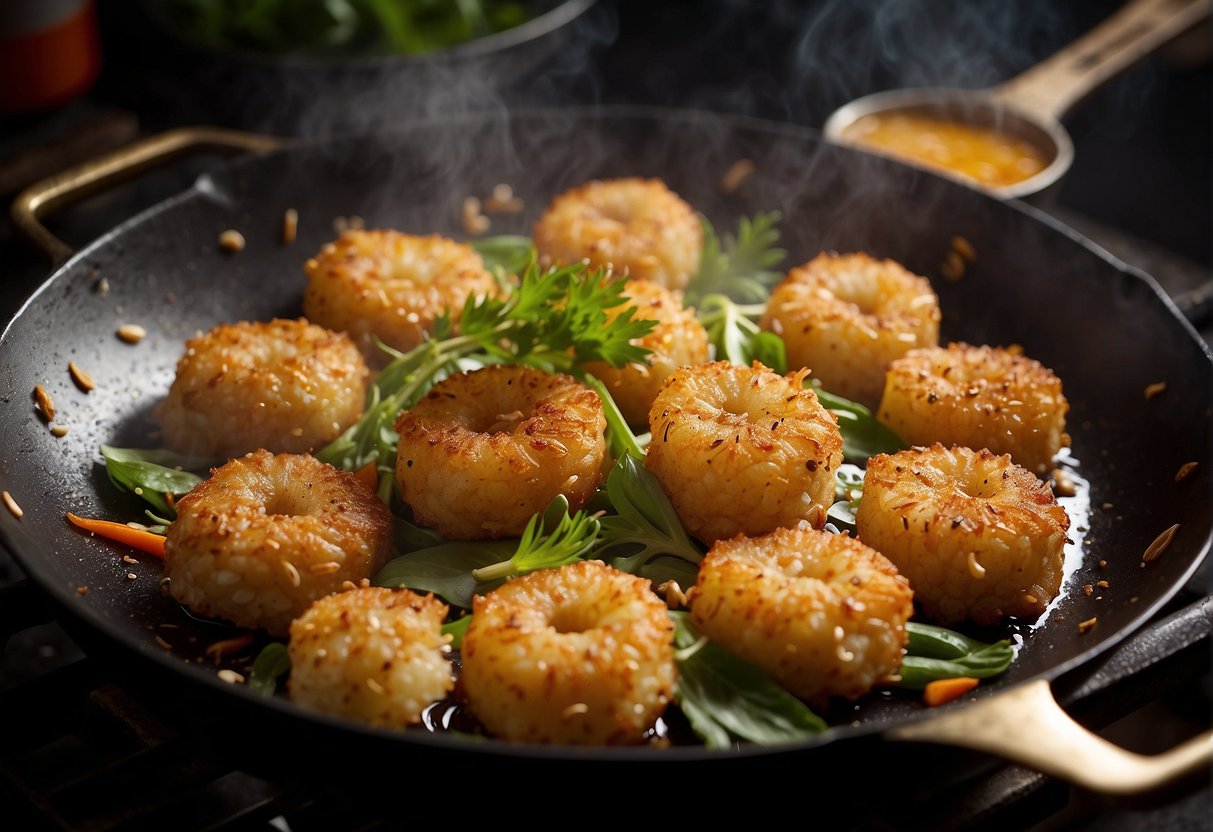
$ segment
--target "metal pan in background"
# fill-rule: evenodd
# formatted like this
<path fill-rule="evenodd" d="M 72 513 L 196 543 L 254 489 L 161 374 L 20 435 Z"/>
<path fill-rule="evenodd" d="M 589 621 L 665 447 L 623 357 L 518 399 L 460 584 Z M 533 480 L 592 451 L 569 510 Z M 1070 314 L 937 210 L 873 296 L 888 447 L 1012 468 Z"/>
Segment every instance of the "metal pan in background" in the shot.
<path fill-rule="evenodd" d="M 621 765 L 677 763 L 700 775 L 831 767 L 848 758 L 878 770 L 903 757 L 885 739 L 937 742 L 989 750 L 1089 787 L 1115 793 L 1143 792 L 1206 768 L 1212 744 L 1208 734 L 1155 761 L 1121 755 L 1076 732 L 1049 695 L 1048 682 L 1089 663 L 1152 616 L 1190 577 L 1210 547 L 1211 386 L 1210 352 L 1154 282 L 1030 207 L 999 200 L 920 171 L 823 142 L 814 131 L 754 120 L 674 111 L 552 110 L 474 115 L 422 123 L 404 132 L 289 146 L 216 169 L 188 191 L 128 221 L 68 260 L 24 306 L 0 339 L 0 372 L 6 404 L 0 422 L 10 441 L 0 452 L 0 479 L 25 508 L 25 517 L 0 516 L 0 534 L 23 568 L 60 608 L 74 636 L 119 658 L 122 666 L 163 678 L 251 720 L 259 731 L 318 739 L 334 747 L 503 772 L 522 762 L 554 772 L 574 761 L 588 771 L 619 774 Z M 112 547 L 78 533 L 63 520 L 66 510 L 123 518 L 140 508 L 108 485 L 96 451 L 100 442 L 152 446 L 150 410 L 167 389 L 184 339 L 219 322 L 299 314 L 303 260 L 334 236 L 333 217 L 359 215 L 370 225 L 465 236 L 459 224 L 463 199 L 508 182 L 527 205 L 522 216 L 495 218 L 491 233 L 525 233 L 553 194 L 596 176 L 660 176 L 722 229 L 757 211 L 779 209 L 789 265 L 805 261 L 822 249 L 867 251 L 929 276 L 941 299 L 943 340 L 1017 345 L 1059 373 L 1071 405 L 1072 469 L 1090 483 L 1090 506 L 1073 531 L 1083 538 L 1082 562 L 1068 580 L 1062 597 L 1025 639 L 1013 668 L 966 700 L 929 713 L 910 697 L 874 695 L 833 717 L 832 730 L 809 742 L 719 754 L 700 747 L 597 749 L 529 747 L 414 731 L 390 734 L 317 714 L 225 684 L 197 657 L 221 635 L 158 593 L 159 563 L 123 564 Z M 18 200 L 23 227 L 38 235 L 37 210 L 71 197 L 72 183 L 120 175 L 121 159 L 110 158 L 103 174 L 72 172 Z M 273 140 L 212 131 L 162 136 L 134 152 L 147 165 L 166 146 L 177 152 L 199 145 L 265 149 Z M 35 416 L 29 396 L 36 383 L 47 385 L 71 431 L 57 440 Z M 961 280 L 945 280 L 940 269 L 958 235 L 978 254 Z M 742 158 L 755 162 L 755 173 L 733 194 L 720 190 L 722 174 Z M 1161 531 L 1178 522 L 1180 529 L 1164 556 L 1143 568 L 1140 556 Z M 98 387 L 85 395 L 67 379 L 68 360 L 92 372 Z M 216 237 L 228 227 L 241 230 L 248 246 L 235 255 L 219 250 Z M 291 246 L 280 242 L 282 217 L 288 207 L 300 212 L 299 237 Z M 127 321 L 144 325 L 149 336 L 135 347 L 117 340 L 114 330 Z M 1078 589 L 1099 579 L 1110 585 L 1098 601 Z M 1176 483 L 1175 472 L 1188 461 L 1198 463 L 1192 475 Z M 1160 381 L 1168 387 L 1154 398 L 1143 392 Z"/>

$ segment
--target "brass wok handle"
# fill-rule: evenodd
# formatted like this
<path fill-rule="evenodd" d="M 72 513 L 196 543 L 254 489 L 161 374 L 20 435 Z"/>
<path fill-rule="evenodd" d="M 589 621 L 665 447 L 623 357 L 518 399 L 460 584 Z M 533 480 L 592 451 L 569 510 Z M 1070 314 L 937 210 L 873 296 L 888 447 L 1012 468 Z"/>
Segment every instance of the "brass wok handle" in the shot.
<path fill-rule="evenodd" d="M 944 744 L 993 754 L 1098 793 L 1116 797 L 1132 797 L 1153 792 L 1208 771 L 1213 759 L 1213 731 L 1208 731 L 1164 753 L 1150 756 L 1132 753 L 1101 738 L 1070 718 L 1053 697 L 1048 681 L 1038 680 L 930 719 L 892 729 L 885 737 L 895 740 Z"/>
<path fill-rule="evenodd" d="M 49 231 L 42 222 L 43 217 L 66 205 L 188 154 L 199 152 L 267 152 L 283 146 L 286 140 L 271 136 L 213 127 L 191 127 L 170 130 L 141 140 L 55 174 L 29 186 L 18 195 L 11 206 L 10 215 L 17 230 L 46 255 L 55 266 L 72 256 L 73 249 Z"/>

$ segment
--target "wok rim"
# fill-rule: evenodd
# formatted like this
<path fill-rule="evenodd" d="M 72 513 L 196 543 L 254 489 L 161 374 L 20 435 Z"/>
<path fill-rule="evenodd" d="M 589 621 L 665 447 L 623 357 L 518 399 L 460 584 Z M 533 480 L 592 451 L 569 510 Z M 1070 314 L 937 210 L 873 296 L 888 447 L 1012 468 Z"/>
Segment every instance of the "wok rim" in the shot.
<path fill-rule="evenodd" d="M 73 589 L 38 573 L 36 556 L 27 558 L 9 532 L 21 521 L 5 513 L 0 519 L 0 541 L 26 576 L 74 625 L 85 626 L 90 643 L 95 635 L 103 640 L 107 655 L 117 652 L 137 663 L 151 660 L 157 668 L 180 682 L 201 682 L 208 693 L 221 699 L 232 697 L 243 707 L 269 707 L 280 719 L 301 720 L 314 727 L 379 744 L 500 758 L 520 758 L 552 762 L 636 763 L 697 762 L 711 764 L 805 753 L 843 741 L 870 737 L 966 706 L 965 700 L 900 716 L 889 726 L 866 722 L 834 725 L 813 738 L 775 745 L 741 744 L 726 750 L 694 745 L 657 749 L 645 746 L 576 746 L 544 745 L 480 738 L 473 741 L 457 735 L 415 729 L 393 732 L 303 708 L 280 696 L 264 697 L 241 685 L 226 684 L 206 668 L 181 662 L 171 652 L 151 650 L 132 641 L 129 633 L 109 624 L 101 615 L 79 608 L 79 597 Z M 407 127 L 373 134 L 380 136 L 497 117 L 512 121 L 557 116 L 572 119 L 634 118 L 652 120 L 668 125 L 683 120 L 721 123 L 731 129 L 751 130 L 788 138 L 829 143 L 818 129 L 744 115 L 660 107 L 606 107 L 519 108 L 506 114 L 484 112 L 426 118 Z M 266 154 L 245 154 L 207 169 L 190 187 L 123 220 L 55 267 L 6 323 L 0 337 L 0 350 L 5 348 L 16 322 L 75 265 L 152 218 L 192 199 L 205 198 L 203 182 L 211 172 L 258 164 L 259 160 L 350 140 L 352 134 L 294 143 Z M 1181 591 L 1208 556 L 1213 543 L 1213 530 L 1202 540 L 1199 552 L 1167 590 L 1141 608 L 1130 621 L 1084 651 L 1037 674 L 987 693 L 984 699 L 1038 680 L 1052 681 L 1087 664 L 1138 631 Z M 1150 290 L 1198 347 L 1206 361 L 1213 364 L 1213 351 L 1151 275 L 1116 258 L 1101 246 L 1054 217 L 1026 203 L 976 192 L 981 199 L 1019 212 L 1061 234 Z M 888 159 L 887 164 L 913 168 L 917 174 L 943 180 L 949 186 L 974 191 L 950 179 Z M 856 149 L 830 144 L 841 153 L 867 155 Z"/>

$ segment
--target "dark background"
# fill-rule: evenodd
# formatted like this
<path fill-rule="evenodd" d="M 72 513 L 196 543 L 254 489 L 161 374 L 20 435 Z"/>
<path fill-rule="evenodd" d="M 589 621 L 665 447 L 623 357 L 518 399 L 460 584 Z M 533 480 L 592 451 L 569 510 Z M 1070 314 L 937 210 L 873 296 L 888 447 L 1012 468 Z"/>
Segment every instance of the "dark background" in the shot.
<path fill-rule="evenodd" d="M 1018 0 L 845 0 L 786 2 L 601 0 L 571 27 L 505 64 L 487 66 L 476 61 L 430 70 L 389 61 L 321 66 L 311 61 L 272 62 L 201 53 L 171 40 L 144 19 L 138 3 L 103 0 L 99 5 L 103 52 L 103 73 L 86 95 L 50 111 L 0 119 L 0 166 L 48 148 L 50 162 L 26 166 L 27 179 L 133 137 L 184 124 L 216 124 L 307 137 L 405 126 L 416 118 L 464 110 L 532 105 L 644 104 L 735 112 L 816 127 L 837 107 L 862 94 L 900 86 L 986 87 L 1006 80 L 1062 47 L 1120 6 L 1115 0 Z M 1161 50 L 1097 91 L 1064 119 L 1076 145 L 1076 161 L 1049 211 L 1125 260 L 1151 273 L 1175 296 L 1210 280 L 1213 117 L 1209 29 L 1205 27 Z M 137 211 L 183 189 L 212 158 L 187 162 L 73 207 L 52 225 L 71 244 L 80 246 Z M 1032 822 L 1042 829 L 1207 829 L 1213 813 L 1208 788 L 1146 812 L 1111 810 L 1077 796 Z M 1197 684 L 1165 696 L 1111 729 L 1119 740 L 1149 751 L 1209 723 L 1211 698 L 1207 659 Z M 53 624 L 20 633 L 9 642 L 0 665 L 0 692 L 80 655 Z M 0 228 L 0 305 L 7 318 L 50 270 L 4 223 Z M 1186 593 L 1190 599 L 1209 594 L 1208 568 Z M 18 579 L 16 567 L 0 552 L 0 580 Z M 856 818 L 855 828 L 890 828 L 885 820 Z M 11 200 L 17 186 L 1 177 L 0 199 Z M 1200 331 L 1208 342 L 1213 333 L 1206 320 Z"/>

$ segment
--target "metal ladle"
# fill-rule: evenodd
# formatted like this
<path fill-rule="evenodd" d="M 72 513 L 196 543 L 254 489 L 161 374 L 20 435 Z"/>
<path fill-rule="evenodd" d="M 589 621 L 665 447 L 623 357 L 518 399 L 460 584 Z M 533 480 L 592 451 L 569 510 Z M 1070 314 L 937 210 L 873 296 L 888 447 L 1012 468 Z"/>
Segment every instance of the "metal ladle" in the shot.
<path fill-rule="evenodd" d="M 867 95 L 842 106 L 827 119 L 822 132 L 829 141 L 881 152 L 847 136 L 846 130 L 859 119 L 872 114 L 922 116 L 990 129 L 1026 141 L 1042 152 L 1047 165 L 1032 177 L 1004 186 L 983 188 L 1001 198 L 1022 198 L 1041 195 L 1062 178 L 1073 162 L 1073 144 L 1060 119 L 1091 91 L 1209 16 L 1213 0 L 1133 0 L 1084 36 L 1023 73 L 995 87 L 975 90 L 944 88 L 899 89 Z M 968 185 L 979 187 L 973 180 L 961 179 Z M 927 168 L 947 176 L 947 170 Z M 911 160 L 902 159 L 909 164 L 926 167 Z"/>

